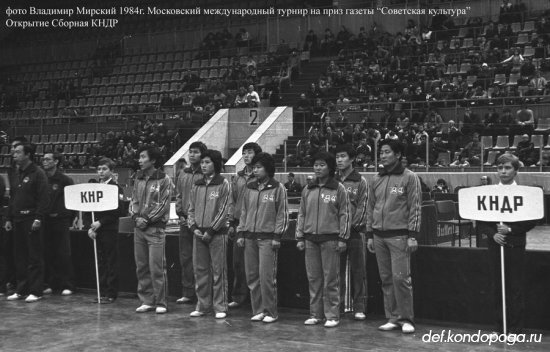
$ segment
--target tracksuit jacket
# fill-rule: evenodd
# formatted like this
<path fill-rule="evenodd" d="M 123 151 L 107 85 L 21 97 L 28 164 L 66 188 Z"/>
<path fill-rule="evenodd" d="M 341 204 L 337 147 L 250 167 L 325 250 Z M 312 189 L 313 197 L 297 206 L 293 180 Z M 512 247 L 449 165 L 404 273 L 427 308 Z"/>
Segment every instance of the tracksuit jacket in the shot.
<path fill-rule="evenodd" d="M 372 238 L 374 232 L 381 237 L 390 237 L 398 235 L 407 235 L 420 232 L 421 210 L 421 187 L 419 179 L 413 172 L 403 167 L 400 162 L 393 169 L 389 170 L 383 169 L 376 175 L 373 178 L 369 184 L 368 191 L 369 196 L 367 200 L 367 220 L 366 229 L 368 238 Z"/>
<path fill-rule="evenodd" d="M 95 219 L 101 223 L 100 232 L 111 231 L 118 231 L 119 217 L 123 215 L 122 205 L 123 193 L 122 189 L 112 178 L 105 184 L 113 185 L 117 186 L 118 190 L 119 196 L 118 208 L 113 210 L 106 211 L 100 212 L 94 212 Z"/>
<path fill-rule="evenodd" d="M 334 240 L 345 241 L 349 238 L 350 234 L 351 218 L 351 208 L 348 195 L 344 186 L 332 177 L 325 185 L 320 186 L 317 178 L 314 182 L 303 189 L 298 217 L 296 232 L 296 237 L 299 242 L 305 239 L 316 242 L 322 242 Z"/>
<path fill-rule="evenodd" d="M 237 173 L 237 177 L 232 181 L 231 190 L 232 197 L 231 202 L 231 207 L 229 211 L 229 219 L 232 226 L 236 226 L 239 224 L 242 205 L 244 193 L 247 188 L 247 184 L 255 180 L 255 176 L 252 174 L 247 174 L 245 168 Z"/>
<path fill-rule="evenodd" d="M 47 213 L 50 202 L 47 177 L 44 171 L 38 167 L 33 162 L 23 170 L 14 169 L 10 174 L 10 199 L 7 220 L 14 221 L 29 219 L 44 220 Z"/>
<path fill-rule="evenodd" d="M 356 238 L 360 238 L 359 233 L 364 233 L 365 231 L 368 190 L 368 186 L 366 180 L 355 170 L 353 170 L 346 178 L 342 180 L 342 175 L 338 174 L 336 175 L 336 179 L 343 184 L 347 192 L 350 202 L 350 207 L 352 215 L 352 219 L 351 223 L 352 229 L 350 236 Z"/>
<path fill-rule="evenodd" d="M 259 190 L 259 183 L 257 179 L 249 183 L 243 195 L 240 221 L 237 228 L 238 238 L 261 239 L 271 239 L 280 240 L 286 231 L 289 223 L 286 188 L 280 183 L 272 178 L 267 181 L 267 182 L 262 190 Z"/>
<path fill-rule="evenodd" d="M 204 177 L 196 182 L 191 191 L 189 204 L 188 217 L 188 225 L 192 232 L 198 229 L 212 236 L 220 233 L 225 227 L 227 220 L 227 214 L 230 204 L 231 188 L 229 183 L 223 176 L 216 174 L 208 185 Z"/>
<path fill-rule="evenodd" d="M 186 219 L 188 215 L 189 201 L 190 195 L 192 188 L 196 181 L 197 181 L 203 177 L 200 167 L 195 170 L 191 167 L 187 167 L 178 176 L 176 183 L 176 215 L 185 217 Z"/>
<path fill-rule="evenodd" d="M 160 170 L 154 171 L 152 175 L 148 176 L 140 170 L 136 176 L 132 194 L 132 198 L 130 206 L 130 214 L 134 220 L 138 217 L 144 218 L 147 223 L 147 227 L 165 228 L 169 218 L 170 205 L 172 188 L 172 183 L 170 177 Z"/>
<path fill-rule="evenodd" d="M 48 188 L 49 193 L 50 201 L 48 209 L 48 218 L 72 218 L 77 214 L 74 211 L 66 209 L 65 205 L 64 196 L 64 187 L 69 186 L 74 184 L 73 180 L 59 170 L 57 170 L 52 176 L 48 176 L 49 190 Z"/>

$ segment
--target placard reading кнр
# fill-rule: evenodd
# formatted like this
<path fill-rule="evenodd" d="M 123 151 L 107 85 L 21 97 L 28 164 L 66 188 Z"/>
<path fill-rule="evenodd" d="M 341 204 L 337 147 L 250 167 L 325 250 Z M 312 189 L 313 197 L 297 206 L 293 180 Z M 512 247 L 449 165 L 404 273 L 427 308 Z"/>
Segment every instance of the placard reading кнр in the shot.
<path fill-rule="evenodd" d="M 458 193 L 459 209 L 460 216 L 465 219 L 478 220 L 492 222 L 513 222 L 539 219 L 544 216 L 544 208 L 543 189 L 536 187 L 513 185 L 508 186 L 500 185 L 490 185 L 460 189 Z"/>
<path fill-rule="evenodd" d="M 67 209 L 88 212 L 93 212 L 111 210 L 118 208 L 119 195 L 117 186 L 108 184 L 88 183 L 84 183 L 76 185 L 68 186 L 64 187 L 65 205 Z"/>

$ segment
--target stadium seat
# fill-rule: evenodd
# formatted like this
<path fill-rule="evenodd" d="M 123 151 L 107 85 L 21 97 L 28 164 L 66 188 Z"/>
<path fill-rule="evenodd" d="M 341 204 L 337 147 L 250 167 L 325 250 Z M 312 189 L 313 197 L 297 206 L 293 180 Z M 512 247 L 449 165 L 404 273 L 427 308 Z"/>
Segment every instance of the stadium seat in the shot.
<path fill-rule="evenodd" d="M 474 38 L 464 38 L 463 43 L 461 47 L 462 49 L 466 49 L 470 48 L 474 46 L 473 39 Z"/>
<path fill-rule="evenodd" d="M 498 135 L 497 138 L 496 145 L 492 148 L 495 149 L 508 149 L 509 147 L 509 137 L 506 135 Z"/>
<path fill-rule="evenodd" d="M 47 144 L 49 141 L 49 135 L 45 134 L 43 134 L 40 139 L 40 144 Z"/>
<path fill-rule="evenodd" d="M 492 166 L 495 164 L 497 156 L 498 156 L 500 152 L 499 151 L 491 150 L 488 153 L 487 160 L 484 164 L 484 166 Z"/>
<path fill-rule="evenodd" d="M 437 221 L 438 235 L 448 227 L 451 227 L 451 233 L 452 235 L 451 242 L 454 247 L 456 238 L 460 238 L 461 236 L 463 226 L 467 226 L 469 234 L 473 228 L 473 222 L 469 220 L 464 220 L 459 217 L 457 213 L 455 202 L 450 200 L 435 201 L 436 209 Z"/>
<path fill-rule="evenodd" d="M 522 137 L 521 135 L 515 135 L 514 138 L 512 146 L 510 146 L 510 149 L 517 149 L 518 143 L 521 141 Z"/>
<path fill-rule="evenodd" d="M 511 28 L 513 33 L 517 33 L 521 31 L 521 23 L 519 22 L 515 22 L 511 24 Z"/>
<path fill-rule="evenodd" d="M 477 76 L 467 76 L 467 81 L 466 79 L 468 86 L 468 87 L 472 87 L 473 85 L 477 80 Z"/>
<path fill-rule="evenodd" d="M 519 79 L 521 75 L 519 74 L 521 73 L 514 73 L 510 74 L 508 83 L 506 84 L 509 85 L 517 85 Z"/>
<path fill-rule="evenodd" d="M 494 84 L 502 84 L 506 83 L 506 75 L 504 74 L 495 74 Z"/>
<path fill-rule="evenodd" d="M 537 127 L 534 131 L 540 133 L 546 133 L 550 132 L 550 118 L 541 118 L 538 120 Z"/>
<path fill-rule="evenodd" d="M 75 155 L 80 153 L 81 151 L 81 145 L 79 144 L 74 144 L 72 147 L 72 149 L 70 154 L 75 154 Z"/>
<path fill-rule="evenodd" d="M 466 74 L 470 71 L 471 67 L 471 64 L 469 63 L 462 63 L 460 67 L 460 71 L 458 73 L 462 74 Z"/>
<path fill-rule="evenodd" d="M 539 148 L 543 147 L 543 135 L 538 134 L 536 135 L 532 135 L 531 137 L 531 141 L 533 144 L 535 148 Z"/>
<path fill-rule="evenodd" d="M 493 146 L 493 137 L 491 136 L 482 136 L 481 139 L 481 144 L 483 148 L 492 148 Z"/>
<path fill-rule="evenodd" d="M 529 35 L 526 33 L 520 33 L 518 36 L 516 43 L 517 45 L 521 45 L 525 44 L 529 42 Z"/>
<path fill-rule="evenodd" d="M 530 32 L 535 30 L 535 22 L 533 21 L 526 21 L 524 24 L 523 32 Z"/>

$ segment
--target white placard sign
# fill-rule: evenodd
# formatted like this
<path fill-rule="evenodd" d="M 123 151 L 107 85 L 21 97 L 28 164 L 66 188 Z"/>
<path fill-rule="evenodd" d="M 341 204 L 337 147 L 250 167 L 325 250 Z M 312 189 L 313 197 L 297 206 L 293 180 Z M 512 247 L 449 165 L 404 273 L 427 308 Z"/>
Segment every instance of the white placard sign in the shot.
<path fill-rule="evenodd" d="M 543 189 L 536 187 L 513 185 L 509 186 L 499 185 L 490 185 L 459 189 L 458 193 L 459 211 L 461 217 L 467 219 L 494 222 L 513 222 L 539 219 L 544 216 L 544 206 Z"/>
<path fill-rule="evenodd" d="M 118 187 L 114 185 L 95 183 L 85 183 L 74 185 L 64 187 L 65 204 L 67 209 L 88 212 L 93 212 L 117 209 L 119 198 Z"/>

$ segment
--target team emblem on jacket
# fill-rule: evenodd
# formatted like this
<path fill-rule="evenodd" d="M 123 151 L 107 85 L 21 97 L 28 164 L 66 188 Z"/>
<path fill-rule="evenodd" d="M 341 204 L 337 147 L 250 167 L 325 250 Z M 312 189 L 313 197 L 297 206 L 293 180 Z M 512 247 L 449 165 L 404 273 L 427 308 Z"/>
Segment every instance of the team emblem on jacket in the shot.
<path fill-rule="evenodd" d="M 209 196 L 209 199 L 214 199 L 219 197 L 219 192 L 217 191 L 212 191 Z"/>
<path fill-rule="evenodd" d="M 347 193 L 351 193 L 355 195 L 357 195 L 358 189 L 356 188 L 355 188 L 350 187 L 346 188 Z"/>
<path fill-rule="evenodd" d="M 55 191 L 59 189 L 59 188 L 58 184 L 53 184 L 52 187 L 53 190 Z"/>
<path fill-rule="evenodd" d="M 274 202 L 274 195 L 269 195 L 265 194 L 262 199 L 263 204 L 264 203 L 269 202 Z"/>
<path fill-rule="evenodd" d="M 326 203 L 332 202 L 336 202 L 336 195 L 325 194 L 321 194 L 321 198 L 323 198 L 323 202 Z"/>
<path fill-rule="evenodd" d="M 153 192 L 158 192 L 160 188 L 158 185 L 155 184 L 151 186 L 150 191 Z"/>
<path fill-rule="evenodd" d="M 30 181 L 29 177 L 25 177 L 23 180 L 23 183 L 28 183 Z"/>
<path fill-rule="evenodd" d="M 402 195 L 404 192 L 404 188 L 402 187 L 393 186 L 392 188 L 391 186 L 390 194 L 397 194 Z"/>

